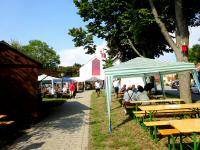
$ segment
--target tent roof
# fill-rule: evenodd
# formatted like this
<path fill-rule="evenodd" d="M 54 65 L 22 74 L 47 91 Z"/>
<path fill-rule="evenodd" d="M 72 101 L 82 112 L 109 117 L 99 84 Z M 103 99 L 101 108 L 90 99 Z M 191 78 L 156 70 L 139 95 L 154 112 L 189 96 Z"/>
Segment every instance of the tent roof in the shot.
<path fill-rule="evenodd" d="M 71 77 L 63 77 L 63 81 L 66 82 L 72 82 L 77 81 L 75 80 Z"/>
<path fill-rule="evenodd" d="M 84 80 L 87 81 L 93 81 L 102 80 L 102 79 L 95 77 L 91 77 L 91 78 Z"/>
<path fill-rule="evenodd" d="M 140 57 L 136 57 L 138 58 L 133 59 L 115 66 L 108 68 L 104 70 L 106 76 L 109 75 L 118 77 L 123 76 L 139 76 L 150 75 L 158 73 L 165 74 L 175 73 L 183 71 L 191 71 L 195 69 L 195 65 L 193 63 L 177 62 L 161 61 L 163 60 L 152 59 Z"/>
<path fill-rule="evenodd" d="M 71 77 L 71 79 L 75 80 L 77 82 L 84 82 L 86 80 L 84 78 L 78 77 Z"/>
<path fill-rule="evenodd" d="M 43 81 L 50 80 L 60 80 L 62 79 L 50 76 L 43 74 L 39 76 L 38 77 L 38 81 L 45 80 Z"/>

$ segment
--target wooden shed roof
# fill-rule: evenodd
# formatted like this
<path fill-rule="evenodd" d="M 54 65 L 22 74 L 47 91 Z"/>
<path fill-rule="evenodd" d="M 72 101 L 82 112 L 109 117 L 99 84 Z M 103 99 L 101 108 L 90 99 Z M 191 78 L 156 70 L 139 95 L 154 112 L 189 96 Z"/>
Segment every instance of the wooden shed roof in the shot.
<path fill-rule="evenodd" d="M 41 68 L 42 66 L 43 65 L 39 62 L 30 57 L 25 54 L 14 48 L 4 41 L 0 41 L 0 67 L 20 67 L 18 68 L 24 67 L 22 68 L 26 67 L 27 68 L 32 67 L 36 67 Z"/>

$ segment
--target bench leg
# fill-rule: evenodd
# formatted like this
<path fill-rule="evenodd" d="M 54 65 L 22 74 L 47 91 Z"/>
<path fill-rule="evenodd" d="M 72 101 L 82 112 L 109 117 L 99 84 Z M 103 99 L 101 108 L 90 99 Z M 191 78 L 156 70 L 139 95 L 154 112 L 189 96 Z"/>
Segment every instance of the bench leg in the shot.
<path fill-rule="evenodd" d="M 195 131 L 193 134 L 194 149 L 195 150 L 197 150 L 197 136 L 196 138 L 197 135 Z"/>
<path fill-rule="evenodd" d="M 153 112 L 151 112 L 149 113 L 150 117 L 149 115 L 150 118 L 149 118 L 151 122 L 153 119 Z"/>
<path fill-rule="evenodd" d="M 171 135 L 172 143 L 172 149 L 175 150 L 175 139 L 173 135 Z"/>
<path fill-rule="evenodd" d="M 175 139 L 173 135 L 169 135 L 168 138 L 168 149 L 171 150 L 171 139 L 172 141 L 172 150 L 175 150 Z"/>
<path fill-rule="evenodd" d="M 152 141 L 154 139 L 153 134 L 153 127 L 151 125 L 150 130 L 150 134 Z"/>
<path fill-rule="evenodd" d="M 157 133 L 157 128 L 158 127 L 154 126 L 154 134 L 153 132 L 154 136 L 154 139 L 156 143 L 158 142 Z"/>
<path fill-rule="evenodd" d="M 171 150 L 170 137 L 169 135 L 168 138 L 168 149 Z"/>
<path fill-rule="evenodd" d="M 182 139 L 182 134 L 180 134 L 180 150 L 183 150 Z"/>

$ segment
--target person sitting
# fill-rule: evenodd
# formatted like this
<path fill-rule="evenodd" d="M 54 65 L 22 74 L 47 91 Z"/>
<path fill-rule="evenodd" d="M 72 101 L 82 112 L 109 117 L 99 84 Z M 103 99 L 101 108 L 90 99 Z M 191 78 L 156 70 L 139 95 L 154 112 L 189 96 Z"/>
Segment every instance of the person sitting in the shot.
<path fill-rule="evenodd" d="M 136 93 L 137 93 L 137 90 L 134 84 L 133 83 L 132 88 L 133 92 Z"/>
<path fill-rule="evenodd" d="M 126 84 L 124 84 L 120 90 L 120 93 L 124 93 L 126 90 Z"/>
<path fill-rule="evenodd" d="M 135 94 L 132 89 L 132 86 L 129 86 L 124 94 L 123 99 L 122 105 L 123 103 L 122 107 L 123 105 L 125 109 L 125 114 L 129 113 L 127 111 L 127 106 L 134 106 L 134 104 L 130 103 L 130 101 L 134 101 Z M 128 111 L 131 112 L 132 112 L 132 108 L 131 110 Z"/>
<path fill-rule="evenodd" d="M 139 101 L 144 101 L 149 100 L 149 98 L 147 94 L 147 90 L 146 92 L 143 87 L 139 85 L 138 87 L 138 91 L 135 97 L 136 100 Z M 141 104 L 143 105 L 147 105 L 151 103 L 146 102 L 144 103 Z"/>
<path fill-rule="evenodd" d="M 123 99 L 125 102 L 129 102 L 133 100 L 134 100 L 135 95 L 132 89 L 132 86 L 129 86 L 124 94 Z"/>
<path fill-rule="evenodd" d="M 144 86 L 144 90 L 147 91 L 147 92 L 150 96 L 152 93 L 152 89 L 154 88 L 154 84 L 152 83 L 148 83 Z"/>

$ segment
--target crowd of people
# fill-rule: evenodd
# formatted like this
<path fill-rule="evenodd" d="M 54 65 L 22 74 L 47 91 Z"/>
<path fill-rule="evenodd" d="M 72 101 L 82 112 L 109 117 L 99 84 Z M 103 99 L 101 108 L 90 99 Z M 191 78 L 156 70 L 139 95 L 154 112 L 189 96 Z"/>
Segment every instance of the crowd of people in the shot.
<path fill-rule="evenodd" d="M 41 92 L 43 96 L 43 97 L 50 96 L 62 97 L 64 94 L 68 94 L 71 96 L 69 97 L 75 98 L 77 91 L 77 86 L 75 82 L 70 82 L 72 83 L 67 84 L 69 83 L 64 84 L 63 87 L 59 84 L 56 84 L 56 82 L 52 88 L 52 85 L 51 84 L 47 85 L 45 85 L 45 84 L 41 86 Z"/>
<path fill-rule="evenodd" d="M 150 99 L 150 95 L 152 94 L 151 91 L 153 87 L 154 87 L 152 83 L 147 83 L 144 87 L 140 85 L 137 86 L 137 88 L 134 84 L 130 86 L 126 86 L 126 84 L 124 84 L 120 89 L 120 80 L 117 79 L 113 81 L 113 86 L 116 98 L 120 97 L 119 96 L 119 92 L 123 97 L 121 98 L 123 99 L 122 104 L 127 103 L 131 101 L 146 101 Z M 144 105 L 148 105 L 149 103 L 147 102 L 145 103 L 142 104 Z"/>

